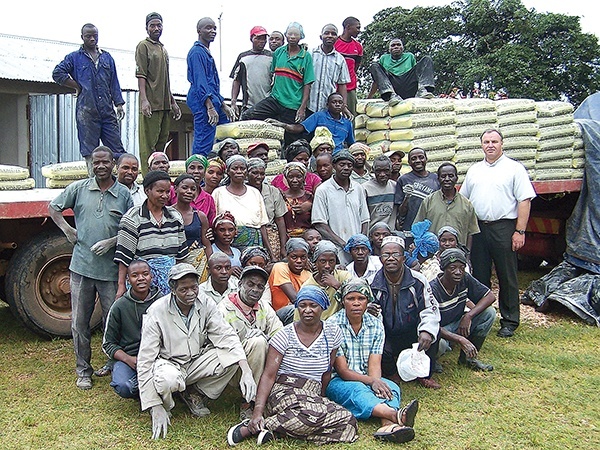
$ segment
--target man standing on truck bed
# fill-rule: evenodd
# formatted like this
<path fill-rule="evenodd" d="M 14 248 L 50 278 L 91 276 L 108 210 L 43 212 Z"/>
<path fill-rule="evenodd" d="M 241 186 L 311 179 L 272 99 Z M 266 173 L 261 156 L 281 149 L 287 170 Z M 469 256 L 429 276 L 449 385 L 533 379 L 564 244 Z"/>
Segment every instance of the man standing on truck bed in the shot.
<path fill-rule="evenodd" d="M 81 36 L 83 43 L 78 50 L 67 55 L 63 61 L 56 66 L 52 74 L 54 81 L 61 85 L 74 89 L 77 97 L 76 108 L 76 118 L 81 155 L 85 158 L 88 169 L 88 174 L 92 177 L 91 152 L 101 143 L 111 149 L 115 158 L 125 152 L 120 136 L 119 121 L 123 119 L 124 115 L 123 107 L 124 103 L 114 61 L 111 55 L 98 47 L 98 30 L 92 23 L 87 23 L 82 27 Z"/>
<path fill-rule="evenodd" d="M 520 306 L 517 272 L 517 252 L 525 243 L 525 231 L 530 213 L 531 201 L 536 195 L 525 168 L 522 164 L 507 157 L 503 152 L 503 137 L 500 131 L 493 129 L 488 129 L 480 136 L 485 158 L 469 168 L 460 191 L 472 203 L 479 221 L 480 232 L 473 236 L 471 259 L 474 277 L 490 289 L 492 263 L 494 264 L 499 283 L 499 305 L 501 315 L 499 337 L 512 337 L 519 324 L 520 314 Z"/>
<path fill-rule="evenodd" d="M 109 310 L 114 301 L 117 292 L 118 266 L 113 263 L 114 247 L 121 217 L 133 204 L 128 188 L 118 182 L 112 175 L 114 164 L 113 152 L 107 147 L 99 146 L 91 153 L 94 177 L 72 183 L 57 197 L 49 205 L 49 214 L 52 219 L 74 246 L 70 267 L 70 280 L 72 315 L 72 333 L 76 359 L 77 387 L 84 390 L 91 389 L 93 369 L 91 365 L 91 337 L 90 320 L 95 307 L 96 294 L 101 302 L 104 324 Z M 76 228 L 71 227 L 61 213 L 67 209 L 73 209 Z"/>

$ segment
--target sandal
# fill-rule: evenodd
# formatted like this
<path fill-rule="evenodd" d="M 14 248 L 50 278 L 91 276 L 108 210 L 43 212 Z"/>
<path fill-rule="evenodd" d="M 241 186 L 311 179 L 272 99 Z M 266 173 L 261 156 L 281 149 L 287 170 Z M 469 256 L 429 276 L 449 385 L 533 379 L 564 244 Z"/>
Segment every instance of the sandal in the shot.
<path fill-rule="evenodd" d="M 396 424 L 391 424 L 386 426 L 382 427 L 373 435 L 376 439 L 389 442 L 402 443 L 408 442 L 414 439 L 415 436 L 414 429 L 410 427 L 403 426 Z"/>
<path fill-rule="evenodd" d="M 397 412 L 397 424 L 410 427 L 414 427 L 415 418 L 419 408 L 419 403 L 417 399 L 414 399 L 402 408 Z"/>

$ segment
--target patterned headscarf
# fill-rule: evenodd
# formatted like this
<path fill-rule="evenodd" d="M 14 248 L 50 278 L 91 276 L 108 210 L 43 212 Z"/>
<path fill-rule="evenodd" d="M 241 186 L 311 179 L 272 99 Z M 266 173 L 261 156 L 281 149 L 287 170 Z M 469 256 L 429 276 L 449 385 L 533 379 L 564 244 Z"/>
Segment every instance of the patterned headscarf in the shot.
<path fill-rule="evenodd" d="M 371 150 L 370 147 L 363 143 L 357 142 L 353 143 L 348 149 L 349 152 L 353 155 L 356 153 L 363 152 L 368 159 L 369 154 Z"/>
<path fill-rule="evenodd" d="M 305 179 L 307 171 L 307 169 L 305 165 L 299 162 L 291 161 L 293 162 L 288 162 L 285 166 L 283 171 L 284 177 L 286 177 L 287 179 L 288 174 L 293 170 L 298 170 Z"/>
<path fill-rule="evenodd" d="M 240 260 L 242 267 L 245 267 L 250 259 L 254 257 L 258 256 L 262 257 L 267 264 L 270 260 L 270 257 L 267 251 L 263 247 L 257 246 L 248 247 L 241 253 Z"/>
<path fill-rule="evenodd" d="M 216 157 L 209 160 L 207 165 L 207 169 L 212 166 L 220 169 L 220 171 L 224 173 L 226 169 L 226 165 L 225 164 L 220 158 Z"/>
<path fill-rule="evenodd" d="M 217 216 L 216 217 L 213 223 L 213 227 L 216 228 L 220 223 L 224 223 L 225 222 L 230 223 L 235 226 L 236 226 L 235 218 L 234 217 L 228 210 Z"/>
<path fill-rule="evenodd" d="M 368 248 L 369 252 L 372 252 L 372 247 L 368 237 L 362 234 L 356 234 L 351 236 L 344 247 L 344 251 L 349 253 L 353 248 L 360 246 L 364 246 Z"/>
<path fill-rule="evenodd" d="M 286 254 L 290 254 L 292 252 L 296 250 L 304 250 L 308 255 L 309 251 L 309 245 L 304 239 L 300 238 L 289 238 L 285 245 L 285 250 Z"/>
<path fill-rule="evenodd" d="M 298 308 L 299 303 L 304 300 L 308 300 L 317 303 L 323 310 L 327 310 L 330 304 L 330 300 L 326 292 L 321 288 L 317 286 L 312 285 L 308 285 L 300 288 L 297 294 L 295 303 L 295 307 Z"/>
<path fill-rule="evenodd" d="M 441 237 L 444 232 L 448 232 L 455 236 L 458 243 L 459 234 L 457 230 L 453 227 L 448 225 L 447 226 L 443 226 L 438 232 L 438 239 L 441 238 Z"/>
<path fill-rule="evenodd" d="M 238 162 L 243 162 L 247 169 L 248 164 L 246 159 L 244 156 L 240 155 L 232 155 L 227 159 L 226 164 L 226 169 L 229 170 L 229 169 L 233 163 Z"/>
<path fill-rule="evenodd" d="M 169 161 L 169 159 L 166 153 L 164 152 L 156 151 L 151 154 L 148 159 L 148 167 L 150 167 L 154 161 L 158 156 L 164 156 L 166 159 L 168 163 Z"/>
<path fill-rule="evenodd" d="M 286 33 L 285 31 L 286 35 L 290 29 L 296 29 L 299 31 L 300 35 L 300 39 L 304 39 L 306 37 L 305 36 L 302 25 L 297 22 L 291 22 L 286 29 Z"/>
<path fill-rule="evenodd" d="M 310 158 L 311 154 L 311 150 L 310 146 L 307 141 L 303 139 L 299 139 L 289 144 L 286 149 L 286 158 L 288 162 L 293 161 L 295 157 L 302 153 L 306 153 Z"/>
<path fill-rule="evenodd" d="M 383 228 L 387 230 L 388 232 L 392 233 L 392 231 L 390 227 L 387 223 L 383 222 L 380 221 L 373 224 L 369 230 L 369 236 L 370 236 L 377 230 L 381 228 Z"/>
<path fill-rule="evenodd" d="M 236 146 L 239 151 L 239 144 L 234 139 L 230 138 L 226 138 L 218 144 L 218 149 L 217 153 L 220 159 L 222 155 L 222 152 L 226 144 L 232 144 Z"/>
<path fill-rule="evenodd" d="M 247 167 L 248 171 L 249 171 L 255 168 L 262 168 L 266 169 L 266 163 L 260 158 L 255 158 L 257 157 L 248 159 L 247 163 Z"/>
<path fill-rule="evenodd" d="M 343 283 L 339 289 L 335 292 L 335 298 L 339 303 L 343 303 L 344 297 L 350 293 L 354 292 L 358 292 L 366 296 L 369 303 L 374 301 L 374 296 L 370 287 L 367 281 L 362 278 L 351 278 Z"/>
<path fill-rule="evenodd" d="M 318 242 L 314 249 L 312 261 L 315 262 L 321 254 L 328 252 L 333 252 L 337 257 L 337 249 L 336 245 L 332 242 L 328 240 L 322 240 Z"/>
<path fill-rule="evenodd" d="M 333 139 L 331 131 L 327 127 L 319 126 L 315 130 L 313 139 L 310 142 L 310 146 L 313 151 L 318 147 L 323 144 L 327 143 L 331 146 L 332 150 L 335 148 L 335 143 Z"/>
<path fill-rule="evenodd" d="M 189 165 L 193 162 L 200 162 L 204 168 L 205 169 L 207 168 L 208 164 L 208 160 L 205 156 L 196 154 L 192 154 L 185 162 L 185 167 L 187 172 Z"/>

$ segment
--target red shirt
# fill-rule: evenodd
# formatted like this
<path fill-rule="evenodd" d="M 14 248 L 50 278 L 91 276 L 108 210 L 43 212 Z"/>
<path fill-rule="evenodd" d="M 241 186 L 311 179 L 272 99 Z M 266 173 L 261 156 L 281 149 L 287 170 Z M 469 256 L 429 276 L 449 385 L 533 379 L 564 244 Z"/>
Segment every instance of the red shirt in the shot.
<path fill-rule="evenodd" d="M 350 42 L 346 42 L 339 37 L 334 44 L 334 48 L 345 57 L 350 75 L 350 82 L 346 86 L 348 91 L 355 90 L 357 86 L 356 65 L 356 61 L 358 58 L 363 56 L 363 47 L 358 41 L 352 38 Z"/>

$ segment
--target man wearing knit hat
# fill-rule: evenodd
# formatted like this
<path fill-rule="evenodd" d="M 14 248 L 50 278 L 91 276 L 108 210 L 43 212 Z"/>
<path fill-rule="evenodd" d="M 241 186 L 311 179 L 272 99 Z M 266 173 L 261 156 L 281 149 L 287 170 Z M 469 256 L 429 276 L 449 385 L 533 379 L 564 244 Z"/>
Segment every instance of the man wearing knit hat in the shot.
<path fill-rule="evenodd" d="M 495 309 L 492 305 L 496 298 L 491 290 L 465 271 L 467 262 L 464 252 L 457 248 L 451 248 L 443 251 L 440 257 L 440 266 L 443 272 L 430 282 L 432 293 L 440 306 L 440 336 L 439 355 L 451 350 L 450 345 L 455 344 L 461 348 L 458 363 L 474 370 L 483 371 L 493 371 L 493 366 L 476 359 L 486 338 L 490 331 L 496 317 Z M 468 300 L 470 305 L 475 304 L 470 309 L 467 305 Z"/>
<path fill-rule="evenodd" d="M 265 46 L 269 35 L 264 27 L 260 26 L 254 26 L 250 32 L 250 40 L 252 43 L 252 49 L 239 54 L 230 75 L 233 80 L 231 98 L 231 107 L 236 117 L 240 117 L 241 113 L 259 102 L 270 95 L 271 87 L 271 72 L 272 54 L 269 50 L 265 50 Z M 237 100 L 241 87 L 242 93 L 242 107 L 241 111 L 238 109 Z"/>
<path fill-rule="evenodd" d="M 148 172 L 147 161 L 149 155 L 156 150 L 163 151 L 168 140 L 170 124 L 170 113 L 175 120 L 181 119 L 181 111 L 170 90 L 169 65 L 168 53 L 160 41 L 163 29 L 162 16 L 155 12 L 146 15 L 146 29 L 148 37 L 139 43 L 136 48 L 135 57 L 140 101 L 139 144 L 140 160 L 142 164 L 142 171 L 144 175 Z"/>
<path fill-rule="evenodd" d="M 366 144 L 357 142 L 349 147 L 348 151 L 351 153 L 355 160 L 352 173 L 351 178 L 355 183 L 363 184 L 372 179 L 373 177 L 369 171 L 366 162 L 371 149 Z"/>

